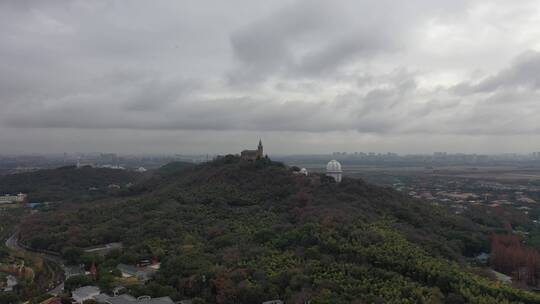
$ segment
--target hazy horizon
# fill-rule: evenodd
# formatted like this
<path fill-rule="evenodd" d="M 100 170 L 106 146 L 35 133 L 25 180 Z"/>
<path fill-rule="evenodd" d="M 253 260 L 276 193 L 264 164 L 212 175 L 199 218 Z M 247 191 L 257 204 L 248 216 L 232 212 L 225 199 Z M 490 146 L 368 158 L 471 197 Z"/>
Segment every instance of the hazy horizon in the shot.
<path fill-rule="evenodd" d="M 269 154 L 316 154 L 346 151 L 412 153 L 529 153 L 540 149 L 540 1 L 438 1 L 416 0 L 397 4 L 393 1 L 282 1 L 260 2 L 241 0 L 222 2 L 186 1 L 128 1 L 6 0 L 0 5 L 0 154 L 18 154 L 104 151 L 118 153 L 238 153 L 241 149 L 254 148 L 261 137 Z"/>
<path fill-rule="evenodd" d="M 377 156 L 382 156 L 390 154 L 402 157 L 411 156 L 435 156 L 439 153 L 443 153 L 450 156 L 461 155 L 473 155 L 499 157 L 509 156 L 524 157 L 536 157 L 536 153 L 540 153 L 540 151 L 533 151 L 521 153 L 513 152 L 486 153 L 470 152 L 462 152 L 458 151 L 454 152 L 444 151 L 425 151 L 406 153 L 401 153 L 393 151 L 336 151 L 327 152 L 297 153 L 286 153 L 280 152 L 268 154 L 266 150 L 265 153 L 270 157 L 284 158 L 293 157 L 299 157 L 336 156 L 336 153 L 341 153 L 337 156 L 357 156 L 374 154 Z M 115 154 L 119 156 L 150 156 L 163 157 L 186 156 L 207 156 L 212 157 L 220 155 L 240 155 L 241 149 L 236 151 L 227 151 L 223 152 L 207 151 L 203 151 L 187 153 L 177 152 L 116 152 L 108 150 L 98 151 L 75 151 L 53 152 L 42 153 L 38 152 L 8 153 L 0 153 L 0 157 L 33 156 L 56 157 L 63 157 L 65 156 L 72 157 L 84 155 L 89 156 L 96 156 L 108 154 Z M 241 147 L 249 149 L 254 147 Z"/>

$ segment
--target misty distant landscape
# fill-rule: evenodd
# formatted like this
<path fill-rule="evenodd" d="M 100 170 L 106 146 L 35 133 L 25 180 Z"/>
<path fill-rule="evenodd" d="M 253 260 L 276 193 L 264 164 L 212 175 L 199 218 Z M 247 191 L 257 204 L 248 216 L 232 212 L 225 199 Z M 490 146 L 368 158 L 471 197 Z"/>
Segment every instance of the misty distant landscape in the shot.
<path fill-rule="evenodd" d="M 540 1 L 414 0 L 406 2 L 361 0 L 194 1 L 190 0 L 1 0 L 0 5 L 0 304 L 533 304 L 540 303 L 540 37 Z"/>

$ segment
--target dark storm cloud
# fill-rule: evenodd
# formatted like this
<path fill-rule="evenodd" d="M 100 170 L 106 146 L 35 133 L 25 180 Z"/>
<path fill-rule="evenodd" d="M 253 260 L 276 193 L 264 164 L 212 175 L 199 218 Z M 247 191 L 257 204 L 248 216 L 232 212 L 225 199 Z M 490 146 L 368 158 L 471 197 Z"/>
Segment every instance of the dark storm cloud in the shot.
<path fill-rule="evenodd" d="M 361 24 L 356 24 L 355 20 L 351 20 L 351 9 L 359 14 L 363 13 L 363 5 L 362 1 L 356 3 L 358 7 L 351 6 L 351 1 L 345 1 L 341 7 L 330 2 L 318 1 L 300 1 L 290 6 L 280 10 L 237 31 L 230 37 L 235 57 L 239 60 L 239 65 L 231 74 L 231 79 L 236 82 L 259 81 L 275 74 L 289 75 L 294 77 L 317 76 L 333 71 L 354 58 L 359 57 L 370 56 L 379 52 L 397 49 L 397 41 L 406 27 L 401 27 L 398 33 L 389 29 L 372 19 L 363 17 Z M 375 8 L 371 8 L 370 14 L 377 15 L 383 13 Z"/>
<path fill-rule="evenodd" d="M 233 53 L 240 64 L 229 75 L 234 84 L 255 81 L 262 81 L 277 74 L 294 78 L 303 77 L 335 77 L 335 71 L 352 62 L 359 61 L 367 62 L 375 55 L 396 52 L 403 48 L 417 26 L 430 18 L 438 17 L 441 13 L 450 14 L 464 5 L 462 1 L 438 3 L 420 0 L 410 1 L 405 5 L 396 6 L 394 1 L 381 0 L 375 4 L 371 1 L 342 1 L 338 3 L 317 0 L 313 1 L 299 1 L 236 31 L 231 37 Z"/>
<path fill-rule="evenodd" d="M 486 78 L 475 84 L 463 83 L 458 85 L 453 89 L 458 93 L 468 94 L 471 93 L 480 93 L 491 92 L 500 89 L 506 89 L 519 88 L 536 90 L 540 88 L 540 52 L 530 50 L 521 54 L 515 58 L 509 67 L 492 76 Z"/>
<path fill-rule="evenodd" d="M 293 133 L 322 137 L 332 134 L 335 141 L 356 134 L 381 139 L 389 136 L 468 135 L 536 134 L 540 115 L 540 54 L 535 50 L 540 44 L 527 30 L 540 16 L 531 8 L 535 1 L 522 1 L 519 5 L 500 1 L 438 1 L 416 0 L 399 3 L 390 0 L 288 1 L 255 2 L 246 0 L 209 3 L 197 1 L 122 1 L 118 0 L 76 1 L 47 0 L 43 1 L 1 1 L 0 6 L 0 139 L 11 130 L 25 134 L 30 131 L 69 134 L 77 132 L 99 134 L 104 130 L 189 132 L 191 140 L 199 141 L 199 132 L 228 132 L 232 134 L 271 133 L 277 138 Z M 507 11 L 513 12 L 514 5 L 520 14 L 500 15 Z M 505 26 L 491 27 L 502 19 Z M 525 33 L 517 37 L 516 30 Z"/>
<path fill-rule="evenodd" d="M 321 99 L 314 101 L 268 99 L 252 96 L 229 98 L 201 98 L 195 94 L 201 86 L 196 81 L 169 82 L 148 77 L 124 79 L 123 74 L 102 78 L 99 83 L 108 89 L 100 93 L 69 95 L 56 101 L 51 105 L 35 103 L 32 107 L 21 112 L 17 107 L 13 112 L 7 111 L 4 123 L 8 126 L 22 128 L 66 128 L 99 129 L 109 128 L 163 130 L 239 130 L 313 132 L 344 131 L 355 130 L 362 133 L 387 134 L 392 133 L 404 133 L 511 134 L 517 132 L 536 132 L 536 124 L 521 116 L 510 115 L 508 119 L 500 119 L 501 110 L 510 113 L 516 110 L 506 110 L 506 103 L 500 101 L 524 102 L 535 100 L 530 93 L 485 95 L 476 96 L 474 102 L 469 105 L 463 105 L 462 96 L 452 96 L 452 89 L 424 92 L 418 87 L 415 74 L 400 69 L 391 73 L 374 77 L 378 87 L 359 93 L 350 92 L 338 95 L 330 100 Z M 424 95 L 432 98 L 422 102 Z M 537 116 L 532 110 L 530 120 Z M 529 109 L 538 108 L 532 102 Z M 107 82 L 115 87 L 106 87 Z"/>
<path fill-rule="evenodd" d="M 299 76 L 313 75 L 322 76 L 331 73 L 336 69 L 357 57 L 368 57 L 380 51 L 391 49 L 391 45 L 379 36 L 375 35 L 371 36 L 367 35 L 358 36 L 354 35 L 341 40 L 333 42 L 318 51 L 304 55 L 297 64 L 292 66 L 293 70 L 290 72 Z"/>
<path fill-rule="evenodd" d="M 191 93 L 199 89 L 201 85 L 196 80 L 182 81 L 167 81 L 153 79 L 142 82 L 133 93 L 131 98 L 127 98 L 125 109 L 132 111 L 154 111 L 162 109 L 176 102 L 182 102 L 182 99 L 189 98 Z"/>

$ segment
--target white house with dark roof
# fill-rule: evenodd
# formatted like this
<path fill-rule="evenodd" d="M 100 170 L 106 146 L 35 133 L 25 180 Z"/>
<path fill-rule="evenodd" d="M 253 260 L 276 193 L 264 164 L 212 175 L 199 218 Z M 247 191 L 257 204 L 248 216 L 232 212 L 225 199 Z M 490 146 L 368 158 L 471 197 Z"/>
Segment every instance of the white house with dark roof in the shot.
<path fill-rule="evenodd" d="M 156 272 L 159 267 L 157 266 L 138 267 L 130 265 L 124 264 L 118 264 L 117 267 L 121 272 L 122 273 L 122 277 L 127 278 L 134 277 L 138 280 L 143 282 L 149 280 Z"/>

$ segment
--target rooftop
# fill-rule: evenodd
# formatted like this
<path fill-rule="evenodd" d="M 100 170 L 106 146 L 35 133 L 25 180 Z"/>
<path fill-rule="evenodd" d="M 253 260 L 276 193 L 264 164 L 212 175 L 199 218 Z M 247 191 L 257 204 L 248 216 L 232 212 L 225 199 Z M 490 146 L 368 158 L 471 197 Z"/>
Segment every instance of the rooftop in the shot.
<path fill-rule="evenodd" d="M 107 299 L 95 299 L 102 303 L 117 304 L 175 304 L 169 296 L 165 297 L 153 298 L 145 297 L 135 298 L 130 295 L 125 294 L 120 296 L 105 298 Z"/>
<path fill-rule="evenodd" d="M 99 287 L 95 286 L 86 286 L 75 289 L 72 293 L 74 295 L 72 296 L 77 296 L 81 298 L 83 298 L 93 296 L 97 293 L 100 293 L 100 291 Z"/>

